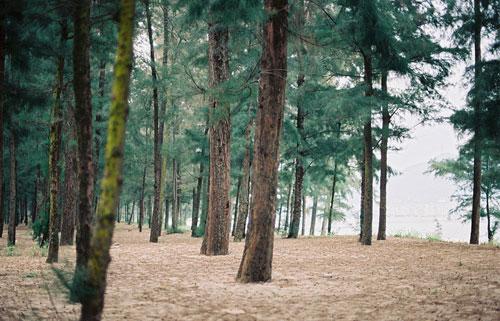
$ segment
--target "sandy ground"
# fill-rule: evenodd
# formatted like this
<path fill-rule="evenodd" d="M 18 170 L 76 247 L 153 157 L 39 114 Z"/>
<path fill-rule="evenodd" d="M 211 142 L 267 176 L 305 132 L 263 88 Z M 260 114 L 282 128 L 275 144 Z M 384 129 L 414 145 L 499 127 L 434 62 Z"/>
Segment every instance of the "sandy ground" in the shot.
<path fill-rule="evenodd" d="M 236 283 L 235 278 L 243 248 L 243 243 L 230 243 L 230 255 L 219 257 L 199 256 L 200 239 L 194 239 L 185 234 L 162 236 L 158 244 L 149 243 L 149 229 L 141 233 L 127 225 L 119 225 L 115 234 L 103 320 L 434 320 L 500 320 L 500 249 L 492 246 L 470 246 L 463 244 L 392 238 L 369 247 L 359 245 L 355 237 L 309 238 L 290 240 L 276 238 L 273 267 L 273 279 L 272 283 L 248 285 Z M 49 265 L 32 241 L 26 228 L 22 227 L 18 232 L 18 245 L 12 256 L 7 256 L 6 237 L 0 240 L 0 320 L 78 320 L 79 306 L 68 303 Z M 62 247 L 59 267 L 71 270 L 74 260 L 74 247 Z"/>

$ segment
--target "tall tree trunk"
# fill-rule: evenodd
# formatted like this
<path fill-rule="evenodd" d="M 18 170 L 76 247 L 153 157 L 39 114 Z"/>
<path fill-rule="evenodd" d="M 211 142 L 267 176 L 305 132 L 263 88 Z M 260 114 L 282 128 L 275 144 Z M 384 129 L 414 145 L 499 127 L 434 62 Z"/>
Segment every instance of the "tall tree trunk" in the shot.
<path fill-rule="evenodd" d="M 164 226 L 164 230 L 166 231 L 168 230 L 169 214 L 170 214 L 169 211 L 170 206 L 169 199 L 168 197 L 165 197 L 165 215 Z"/>
<path fill-rule="evenodd" d="M 237 218 L 237 214 L 239 206 L 239 201 L 241 185 L 242 178 L 241 175 L 238 179 L 237 188 L 236 198 L 235 202 L 233 218 L 233 223 L 231 231 L 232 231 L 230 235 L 234 237 L 235 233 Z"/>
<path fill-rule="evenodd" d="M 74 285 L 79 284 L 76 278 L 81 276 L 88 263 L 93 218 L 92 207 L 94 183 L 94 173 L 92 145 L 92 115 L 89 48 L 90 50 L 90 12 L 91 0 L 82 0 L 75 2 L 74 15 L 73 60 L 73 80 L 75 100 L 75 108 L 77 133 L 78 153 L 78 177 L 79 183 L 78 194 L 78 214 L 76 240 L 77 252 Z M 72 292 L 74 299 L 76 294 Z"/>
<path fill-rule="evenodd" d="M 31 218 L 33 224 L 36 220 L 37 218 L 38 202 L 38 186 L 40 179 L 40 164 L 36 164 L 36 174 L 34 182 L 34 187 L 31 205 Z"/>
<path fill-rule="evenodd" d="M 10 140 L 9 144 L 10 154 L 10 165 L 9 202 L 9 215 L 8 238 L 8 245 L 15 246 L 16 238 L 16 149 L 15 134 L 13 128 L 10 131 Z"/>
<path fill-rule="evenodd" d="M 94 186 L 93 209 L 95 213 L 97 204 L 98 203 L 99 187 L 98 180 L 100 176 L 100 168 L 101 146 L 103 138 L 101 128 L 102 124 L 105 120 L 102 114 L 104 107 L 103 105 L 105 93 L 106 67 L 106 62 L 103 58 L 99 63 L 98 91 L 99 98 L 99 102 L 95 114 L 95 124 L 94 147 L 95 151 L 94 160 L 94 167 L 95 171 L 94 178 Z"/>
<path fill-rule="evenodd" d="M 323 210 L 322 222 L 321 229 L 321 236 L 325 236 L 327 232 L 327 230 L 328 218 L 326 214 L 327 212 L 325 207 Z"/>
<path fill-rule="evenodd" d="M 481 0 L 474 0 L 474 57 L 475 61 L 474 70 L 474 80 L 476 93 L 473 100 L 474 108 L 474 127 L 473 148 L 474 152 L 473 177 L 473 191 L 472 208 L 471 225 L 470 244 L 479 244 L 480 224 L 480 210 L 481 188 L 481 139 L 480 130 L 481 124 L 480 115 L 481 103 L 478 92 L 479 81 L 481 74 L 482 63 L 481 50 L 481 33 L 482 25 Z"/>
<path fill-rule="evenodd" d="M 147 167 L 145 164 L 143 171 L 142 183 L 141 190 L 140 206 L 139 211 L 139 223 L 138 221 L 139 228 L 139 232 L 142 232 L 142 228 L 144 219 L 144 211 L 145 191 L 145 187 L 146 173 Z M 146 165 L 147 163 L 147 158 L 145 163 Z"/>
<path fill-rule="evenodd" d="M 60 22 L 61 26 L 59 54 L 57 62 L 56 82 L 54 92 L 54 101 L 52 111 L 52 122 L 50 130 L 49 157 L 49 176 L 50 188 L 49 211 L 49 245 L 46 263 L 58 262 L 59 240 L 59 229 L 58 218 L 59 214 L 58 197 L 60 185 L 60 167 L 59 165 L 61 142 L 62 121 L 63 121 L 61 96 L 64 84 L 64 46 L 67 36 L 67 22 L 66 17 L 62 17 Z"/>
<path fill-rule="evenodd" d="M 385 102 L 382 107 L 382 126 L 381 149 L 380 172 L 380 193 L 379 216 L 379 222 L 377 240 L 386 240 L 386 211 L 387 189 L 387 163 L 388 141 L 389 134 L 390 116 L 387 105 Z M 387 94 L 387 72 L 382 72 L 381 81 L 381 86 L 383 93 Z"/>
<path fill-rule="evenodd" d="M 243 162 L 242 177 L 240 193 L 240 204 L 235 233 L 234 237 L 234 241 L 241 241 L 245 237 L 246 223 L 248 214 L 249 204 L 249 195 L 250 173 L 250 160 L 251 136 L 250 136 L 253 123 L 251 119 L 247 125 L 245 133 L 246 143 L 245 152 Z"/>
<path fill-rule="evenodd" d="M 201 214 L 200 219 L 200 226 L 199 224 L 197 235 L 200 236 L 204 236 L 207 218 L 208 209 L 210 200 L 209 199 L 208 193 L 210 181 L 207 178 L 203 183 L 202 193 L 203 201 Z"/>
<path fill-rule="evenodd" d="M 369 110 L 366 121 L 363 128 L 364 156 L 363 162 L 364 166 L 364 172 L 363 174 L 365 182 L 364 187 L 364 213 L 361 243 L 364 245 L 371 245 L 372 238 L 373 196 L 373 175 L 372 152 L 372 137 L 371 114 L 371 110 Z M 365 94 L 365 96 L 369 97 L 373 95 L 372 78 L 373 78 L 372 71 L 372 58 L 370 53 L 364 54 L 364 80 L 367 88 Z"/>
<path fill-rule="evenodd" d="M 334 166 L 334 171 L 332 185 L 330 202 L 328 216 L 328 234 L 331 235 L 332 231 L 333 211 L 333 206 L 334 202 L 336 185 L 337 179 L 337 171 L 338 165 L 337 161 L 335 161 Z"/>
<path fill-rule="evenodd" d="M 201 250 L 201 254 L 210 255 L 224 255 L 228 254 L 231 218 L 230 213 L 230 140 L 231 128 L 229 104 L 218 99 L 219 94 L 210 97 L 210 106 L 209 117 L 210 121 L 209 136 L 210 155 L 209 196 L 210 201 L 208 211 L 204 240 Z M 228 29 L 220 23 L 215 21 L 210 21 L 208 25 L 208 38 L 209 48 L 208 52 L 209 68 L 209 87 L 216 90 L 221 84 L 229 79 L 228 33 Z"/>
<path fill-rule="evenodd" d="M 281 193 L 279 202 L 278 219 L 278 224 L 277 231 L 279 232 L 281 231 L 282 213 L 283 203 L 282 196 L 283 196 Z"/>
<path fill-rule="evenodd" d="M 72 245 L 74 236 L 76 211 L 77 211 L 77 179 L 76 174 L 78 169 L 77 162 L 76 147 L 72 142 L 75 137 L 75 131 L 74 124 L 75 126 L 74 112 L 72 108 L 68 106 L 67 111 L 67 119 L 65 129 L 67 133 L 67 139 L 65 157 L 65 166 L 64 189 L 64 203 L 62 219 L 61 236 L 60 245 Z"/>
<path fill-rule="evenodd" d="M 316 195 L 314 195 L 313 200 L 313 205 L 311 217 L 310 235 L 313 236 L 314 236 L 315 230 L 315 226 L 317 213 L 318 201 L 318 196 Z"/>
<path fill-rule="evenodd" d="M 197 182 L 195 198 L 195 201 L 193 205 L 194 209 L 193 210 L 193 215 L 191 229 L 191 236 L 193 237 L 197 236 L 198 221 L 199 215 L 200 202 L 201 192 L 203 181 L 203 173 L 204 169 L 203 162 L 200 162 L 199 177 L 198 175 Z"/>
<path fill-rule="evenodd" d="M 303 236 L 305 235 L 305 231 L 306 215 L 306 198 L 304 192 L 302 195 L 302 218 L 301 231 L 301 235 Z"/>
<path fill-rule="evenodd" d="M 133 200 L 132 205 L 130 216 L 129 215 L 128 225 L 132 225 L 130 224 L 132 223 L 134 218 L 135 208 L 136 200 Z"/>
<path fill-rule="evenodd" d="M 177 176 L 177 162 L 175 158 L 173 159 L 172 172 L 172 225 L 172 230 L 175 234 L 178 230 L 178 215 L 177 217 L 178 209 L 178 192 L 177 183 L 178 185 Z M 173 141 L 175 144 L 175 135 L 173 135 Z"/>
<path fill-rule="evenodd" d="M 5 95 L 4 83 L 5 73 L 5 38 L 6 38 L 4 22 L 4 14 L 3 9 L 0 13 L 0 239 L 3 235 L 4 217 L 4 199 L 3 178 L 4 165 L 3 161 L 4 147 L 3 143 L 4 139 L 4 119 L 3 115 Z"/>
<path fill-rule="evenodd" d="M 120 21 L 117 50 L 114 71 L 114 77 L 112 89 L 112 101 L 110 110 L 107 140 L 105 152 L 105 161 L 104 176 L 101 183 L 101 194 L 97 213 L 96 232 L 92 238 L 88 268 L 88 276 L 85 284 L 88 288 L 87 294 L 82 301 L 81 321 L 99 321 L 103 310 L 106 285 L 107 270 L 111 259 L 110 250 L 115 223 L 116 209 L 119 203 L 122 181 L 123 154 L 126 122 L 128 113 L 128 99 L 133 47 L 133 35 L 134 0 L 121 0 Z"/>
<path fill-rule="evenodd" d="M 146 13 L 147 27 L 150 50 L 150 63 L 153 86 L 153 119 L 154 141 L 154 152 L 153 156 L 154 158 L 153 162 L 154 166 L 154 193 L 153 210 L 151 222 L 150 238 L 150 242 L 158 242 L 160 227 L 161 206 L 160 205 L 161 183 L 162 178 L 161 171 L 162 160 L 161 149 L 162 134 L 160 132 L 158 85 L 158 78 L 156 68 L 152 28 L 151 13 L 149 5 L 149 0 L 144 0 L 144 2 Z"/>
<path fill-rule="evenodd" d="M 291 216 L 290 210 L 291 206 L 291 201 L 292 187 L 293 185 L 291 181 L 288 189 L 287 202 L 287 209 L 284 226 L 284 230 L 285 232 L 288 231 L 289 227 L 289 223 L 290 221 L 289 219 Z"/>
<path fill-rule="evenodd" d="M 254 141 L 254 155 L 252 173 L 252 185 L 251 216 L 242 259 L 237 276 L 237 280 L 244 283 L 251 282 L 263 282 L 271 280 L 275 218 L 276 195 L 278 180 L 279 148 L 282 125 L 287 72 L 287 52 L 288 0 L 265 0 L 264 5 L 268 18 L 263 27 L 263 47 L 261 59 L 261 74 L 259 82 L 259 107 L 257 111 Z"/>

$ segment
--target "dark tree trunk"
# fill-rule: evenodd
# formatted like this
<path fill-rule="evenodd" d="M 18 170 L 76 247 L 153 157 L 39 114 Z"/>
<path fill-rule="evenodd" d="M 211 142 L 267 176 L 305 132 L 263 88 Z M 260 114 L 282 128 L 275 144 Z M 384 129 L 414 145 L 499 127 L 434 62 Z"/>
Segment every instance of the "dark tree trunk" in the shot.
<path fill-rule="evenodd" d="M 122 181 L 122 173 L 124 153 L 125 131 L 128 112 L 128 100 L 130 76 L 132 65 L 133 39 L 133 21 L 135 5 L 134 0 L 121 0 L 118 43 L 114 71 L 113 87 L 106 147 L 104 175 L 101 182 L 102 190 L 99 200 L 99 204 L 96 219 L 96 232 L 92 238 L 88 267 L 85 282 L 87 289 L 87 295 L 83 297 L 80 321 L 100 321 L 103 308 L 108 266 L 111 260 L 110 251 L 115 224 L 116 208 L 119 203 Z"/>
<path fill-rule="evenodd" d="M 237 218 L 238 215 L 237 214 L 239 206 L 239 202 L 241 185 L 242 178 L 241 175 L 238 179 L 237 188 L 236 198 L 235 202 L 233 218 L 233 222 L 231 236 L 233 236 L 234 238 L 235 233 Z"/>
<path fill-rule="evenodd" d="M 291 216 L 290 210 L 291 206 L 291 201 L 292 187 L 293 185 L 291 181 L 288 189 L 287 202 L 286 208 L 287 206 L 286 217 L 285 216 L 284 230 L 285 232 L 288 231 L 289 227 L 289 219 Z"/>
<path fill-rule="evenodd" d="M 305 235 L 305 231 L 306 215 L 306 198 L 304 192 L 302 195 L 302 218 L 301 231 L 301 235 L 303 236 Z"/>
<path fill-rule="evenodd" d="M 94 173 L 92 143 L 92 112 L 91 95 L 90 72 L 90 59 L 89 55 L 90 43 L 90 12 L 91 0 L 82 0 L 75 2 L 74 19 L 73 54 L 73 80 L 75 100 L 75 115 L 77 131 L 78 155 L 78 177 L 79 183 L 78 194 L 78 214 L 76 240 L 77 255 L 76 260 L 76 276 L 80 276 L 87 265 L 89 254 L 93 217 L 92 208 L 94 184 Z"/>
<path fill-rule="evenodd" d="M 36 164 L 36 175 L 34 183 L 34 187 L 32 205 L 32 210 L 31 214 L 32 216 L 32 220 L 33 224 L 35 222 L 37 218 L 38 208 L 39 186 L 41 179 L 41 171 L 40 164 Z"/>
<path fill-rule="evenodd" d="M 208 195 L 208 191 L 210 182 L 207 178 L 203 183 L 202 193 L 203 201 L 201 214 L 200 219 L 200 224 L 198 229 L 197 236 L 204 236 L 205 232 L 206 223 L 209 204 L 210 201 Z"/>
<path fill-rule="evenodd" d="M 139 228 L 139 232 L 142 232 L 142 228 L 144 219 L 144 211 L 145 191 L 145 187 L 146 173 L 147 167 L 145 164 L 143 171 L 142 183 L 141 190 L 141 194 L 139 212 L 139 223 L 138 221 Z M 145 163 L 147 164 L 147 159 Z"/>
<path fill-rule="evenodd" d="M 152 28 L 151 13 L 149 5 L 149 0 L 144 0 L 144 2 L 146 13 L 147 27 L 150 50 L 150 61 L 153 86 L 153 119 L 154 141 L 154 155 L 153 153 L 154 161 L 153 160 L 154 168 L 154 190 L 153 211 L 151 220 L 150 241 L 151 242 L 157 243 L 161 227 L 160 224 L 161 208 L 160 204 L 161 184 L 162 175 L 161 170 L 162 161 L 161 148 L 162 135 L 160 132 L 159 122 L 160 124 L 159 113 L 158 80 L 157 75 L 154 48 Z"/>
<path fill-rule="evenodd" d="M 249 195 L 250 173 L 250 157 L 251 139 L 250 135 L 253 124 L 253 120 L 250 120 L 245 131 L 246 143 L 245 153 L 243 161 L 242 178 L 240 191 L 240 203 L 234 238 L 235 241 L 241 241 L 245 237 L 246 223 L 248 214 L 249 204 Z"/>
<path fill-rule="evenodd" d="M 373 175 L 372 152 L 372 137 L 371 114 L 371 110 L 370 110 L 363 128 L 364 156 L 363 162 L 364 166 L 364 172 L 363 174 L 365 182 L 364 187 L 364 213 L 362 234 L 361 243 L 364 245 L 371 245 L 372 238 L 373 196 Z M 373 95 L 372 80 L 372 58 L 370 54 L 364 54 L 364 72 L 365 70 L 364 80 L 367 88 L 365 94 L 368 97 Z"/>
<path fill-rule="evenodd" d="M 191 229 L 191 234 L 193 237 L 197 236 L 198 221 L 199 215 L 200 204 L 201 196 L 201 192 L 203 184 L 203 175 L 204 167 L 202 162 L 200 162 L 199 177 L 198 175 L 197 182 L 195 198 L 195 201 L 193 205 L 194 209 L 193 210 L 193 215 Z"/>
<path fill-rule="evenodd" d="M 175 158 L 173 159 L 172 182 L 172 231 L 175 233 L 178 229 L 178 215 L 177 217 L 178 209 L 178 193 L 177 166 L 177 162 Z M 173 136 L 173 141 L 175 144 L 175 133 Z"/>
<path fill-rule="evenodd" d="M 3 235 L 4 217 L 4 201 L 3 176 L 4 166 L 3 161 L 4 147 L 3 143 L 4 139 L 4 120 L 3 115 L 5 95 L 4 85 L 5 71 L 5 40 L 6 38 L 4 22 L 4 14 L 3 9 L 0 13 L 0 239 Z"/>
<path fill-rule="evenodd" d="M 384 103 L 382 107 L 382 126 L 381 149 L 380 172 L 380 193 L 379 216 L 379 222 L 377 240 L 386 240 L 386 211 L 387 189 L 387 163 L 388 141 L 389 134 L 390 116 L 387 104 Z M 383 93 L 387 93 L 387 72 L 383 72 L 381 79 L 381 86 Z"/>
<path fill-rule="evenodd" d="M 261 69 L 261 74 L 259 82 L 259 107 L 257 111 L 254 141 L 254 154 L 252 174 L 252 187 L 251 214 L 244 252 L 236 280 L 244 283 L 270 281 L 272 276 L 272 265 L 275 217 L 276 195 L 278 180 L 279 148 L 282 125 L 287 72 L 287 54 L 288 0 L 265 0 L 264 5 L 268 18 L 263 27 L 263 47 L 260 65 Z"/>
<path fill-rule="evenodd" d="M 333 211 L 333 206 L 334 202 L 336 185 L 337 179 L 337 161 L 335 161 L 334 168 L 333 180 L 332 183 L 331 196 L 329 208 L 328 217 L 328 234 L 330 235 L 332 232 Z"/>
<path fill-rule="evenodd" d="M 228 254 L 231 218 L 230 213 L 230 137 L 231 132 L 230 111 L 228 103 L 220 101 L 217 96 L 211 96 L 210 101 L 209 117 L 210 121 L 209 136 L 210 155 L 209 188 L 209 205 L 204 240 L 201 250 L 201 254 L 210 255 L 224 255 Z M 214 89 L 229 79 L 228 32 L 228 28 L 217 22 L 210 21 L 208 27 L 208 38 L 209 48 L 208 52 L 209 68 L 209 87 Z"/>
<path fill-rule="evenodd" d="M 283 203 L 282 196 L 283 196 L 281 193 L 279 202 L 278 219 L 278 224 L 277 231 L 279 232 L 281 231 L 282 213 Z"/>
<path fill-rule="evenodd" d="M 76 175 L 78 168 L 77 163 L 76 146 L 71 142 L 75 137 L 75 131 L 74 126 L 75 122 L 73 109 L 68 106 L 67 113 L 67 119 L 65 129 L 67 133 L 67 138 L 65 158 L 64 196 L 65 194 L 62 219 L 61 236 L 60 245 L 72 245 L 74 236 L 75 224 L 75 220 L 77 209 L 77 179 Z"/>
<path fill-rule="evenodd" d="M 52 122 L 50 130 L 49 161 L 50 202 L 49 209 L 49 245 L 46 263 L 58 262 L 59 240 L 59 215 L 58 196 L 60 188 L 60 168 L 59 164 L 61 144 L 62 121 L 63 121 L 61 96 L 64 84 L 64 67 L 65 63 L 64 56 L 64 47 L 67 36 L 67 21 L 65 16 L 61 20 L 61 28 L 59 54 L 57 61 L 56 83 L 54 91 L 54 102 L 52 112 Z"/>
<path fill-rule="evenodd" d="M 133 221 L 134 217 L 135 207 L 136 201 L 134 200 L 133 199 L 131 211 L 128 222 L 128 225 L 131 225 Z"/>
<path fill-rule="evenodd" d="M 164 230 L 167 231 L 168 229 L 169 214 L 169 206 L 170 208 L 169 198 L 167 197 L 165 197 L 165 213 Z"/>
<path fill-rule="evenodd" d="M 11 129 L 10 134 L 10 140 L 9 144 L 10 154 L 10 164 L 9 203 L 9 215 L 8 238 L 8 245 L 15 246 L 16 238 L 16 146 L 14 130 Z"/>
<path fill-rule="evenodd" d="M 310 235 L 313 236 L 314 236 L 315 231 L 315 227 L 317 212 L 318 200 L 318 196 L 316 195 L 314 195 L 313 200 L 313 205 L 311 217 Z"/>
<path fill-rule="evenodd" d="M 472 208 L 471 225 L 470 244 L 479 244 L 480 224 L 480 214 L 481 184 L 481 140 L 480 129 L 481 125 L 480 114 L 481 103 L 477 91 L 473 100 L 474 108 L 474 127 L 473 148 L 474 152 L 473 177 L 473 187 Z M 474 72 L 474 79 L 475 85 L 479 87 L 479 80 L 481 73 L 481 28 L 482 30 L 481 4 L 481 0 L 474 0 L 474 57 L 475 61 Z M 476 91 L 480 89 L 476 87 Z"/>

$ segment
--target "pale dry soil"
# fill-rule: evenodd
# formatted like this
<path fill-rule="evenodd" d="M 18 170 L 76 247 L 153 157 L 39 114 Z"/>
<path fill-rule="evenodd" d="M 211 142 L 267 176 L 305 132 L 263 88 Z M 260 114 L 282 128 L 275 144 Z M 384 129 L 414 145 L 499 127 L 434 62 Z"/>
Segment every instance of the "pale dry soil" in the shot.
<path fill-rule="evenodd" d="M 162 236 L 158 244 L 149 243 L 149 230 L 139 233 L 136 227 L 119 224 L 115 233 L 103 319 L 110 320 L 403 320 L 500 320 L 500 249 L 493 246 L 471 246 L 463 244 L 392 238 L 386 241 L 375 241 L 372 246 L 361 246 L 354 237 L 321 237 L 292 240 L 276 238 L 273 265 L 273 281 L 265 284 L 240 284 L 235 281 L 244 243 L 230 243 L 230 255 L 213 257 L 199 255 L 201 240 L 178 234 Z M 68 302 L 50 267 L 34 244 L 26 227 L 21 227 L 18 232 L 18 244 L 14 252 L 7 255 L 6 236 L 0 240 L 0 320 L 78 320 L 79 306 Z M 72 270 L 74 262 L 74 247 L 62 247 L 58 268 Z"/>

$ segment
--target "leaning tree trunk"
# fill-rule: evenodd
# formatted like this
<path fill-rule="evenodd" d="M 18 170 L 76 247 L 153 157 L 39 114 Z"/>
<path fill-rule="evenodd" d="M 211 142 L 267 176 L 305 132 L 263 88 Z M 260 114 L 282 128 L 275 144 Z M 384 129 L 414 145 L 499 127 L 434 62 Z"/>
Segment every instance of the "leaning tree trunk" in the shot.
<path fill-rule="evenodd" d="M 240 192 L 240 204 L 236 227 L 234 238 L 234 241 L 241 241 L 245 236 L 246 223 L 248 214 L 249 204 L 249 194 L 250 172 L 250 142 L 251 138 L 250 136 L 251 130 L 253 123 L 252 119 L 248 124 L 245 132 L 246 142 L 246 147 L 243 162 L 242 178 Z"/>
<path fill-rule="evenodd" d="M 481 74 L 481 31 L 482 25 L 481 8 L 480 10 L 481 0 L 474 0 L 474 57 L 475 61 L 474 70 L 474 74 L 475 92 L 473 101 L 474 107 L 474 121 L 473 154 L 473 187 L 472 208 L 471 225 L 470 244 L 479 244 L 480 224 L 480 210 L 481 188 L 481 137 L 480 133 L 481 127 L 481 122 L 480 115 L 481 103 L 478 92 L 479 90 L 479 81 Z"/>
<path fill-rule="evenodd" d="M 291 215 L 290 211 L 291 203 L 292 184 L 292 182 L 291 181 L 288 190 L 287 201 L 286 205 L 287 209 L 286 214 L 284 226 L 284 230 L 285 232 L 288 231 L 289 225 L 289 219 Z"/>
<path fill-rule="evenodd" d="M 78 179 L 79 183 L 78 192 L 78 214 L 76 240 L 76 247 L 77 251 L 74 284 L 78 283 L 77 277 L 80 277 L 86 268 L 89 256 L 90 243 L 92 232 L 92 224 L 93 214 L 92 209 L 94 182 L 94 174 L 92 144 L 92 112 L 91 95 L 90 72 L 90 59 L 89 55 L 90 43 L 90 12 L 91 0 L 82 0 L 75 2 L 74 15 L 73 58 L 73 81 L 75 100 L 75 109 L 77 133 L 78 157 Z M 74 299 L 76 294 L 73 292 Z"/>
<path fill-rule="evenodd" d="M 151 221 L 150 238 L 150 242 L 158 242 L 160 228 L 161 204 L 160 206 L 161 183 L 162 176 L 161 171 L 162 160 L 161 149 L 161 144 L 162 136 L 160 132 L 159 123 L 160 122 L 159 115 L 158 79 L 157 75 L 154 48 L 152 28 L 151 13 L 149 5 L 149 0 L 144 0 L 146 13 L 147 27 L 150 50 L 150 63 L 153 86 L 153 119 L 154 141 L 154 150 L 153 154 L 154 160 L 153 162 L 154 166 L 154 188 L 153 211 Z"/>
<path fill-rule="evenodd" d="M 92 238 L 88 266 L 88 272 L 85 284 L 87 290 L 82 302 L 80 321 L 100 321 L 104 303 L 104 296 L 106 288 L 106 280 L 108 265 L 111 260 L 110 250 L 115 222 L 116 211 L 120 196 L 122 181 L 123 154 L 126 122 L 128 113 L 128 100 L 130 76 L 132 66 L 133 34 L 134 0 L 121 0 L 119 36 L 114 71 L 114 79 L 112 89 L 112 101 L 110 110 L 107 140 L 105 151 L 105 161 L 104 176 L 101 183 L 101 194 L 99 201 L 96 224 L 96 232 Z"/>
<path fill-rule="evenodd" d="M 310 235 L 313 236 L 314 236 L 315 230 L 315 226 L 317 213 L 318 201 L 318 196 L 316 195 L 314 195 L 313 200 L 313 205 L 311 217 Z"/>
<path fill-rule="evenodd" d="M 16 146 L 14 130 L 11 128 L 10 135 L 10 140 L 9 144 L 10 154 L 10 178 L 9 189 L 10 187 L 9 196 L 9 215 L 8 238 L 8 245 L 12 246 L 15 245 L 16 239 Z"/>
<path fill-rule="evenodd" d="M 52 111 L 52 122 L 50 130 L 49 155 L 49 180 L 50 186 L 49 209 L 49 242 L 48 253 L 46 263 L 58 262 L 59 240 L 59 224 L 58 214 L 59 210 L 58 201 L 58 197 L 60 186 L 60 169 L 59 164 L 61 144 L 62 121 L 63 121 L 61 96 L 64 84 L 64 46 L 67 36 L 67 22 L 66 17 L 63 17 L 61 23 L 61 31 L 60 38 L 59 55 L 57 59 L 57 64 L 56 83 L 54 91 L 54 101 Z"/>
<path fill-rule="evenodd" d="M 254 154 L 252 174 L 252 185 L 251 216 L 242 259 L 237 276 L 237 280 L 244 283 L 253 282 L 263 282 L 271 280 L 275 217 L 276 196 L 278 181 L 279 148 L 282 125 L 287 72 L 287 52 L 288 0 L 265 0 L 264 5 L 268 18 L 263 27 L 263 47 L 261 59 L 261 76 L 259 82 L 259 107 L 257 111 L 254 141 Z"/>
<path fill-rule="evenodd" d="M 204 239 L 200 253 L 207 255 L 224 255 L 228 254 L 231 218 L 230 213 L 230 136 L 231 132 L 230 111 L 228 103 L 220 101 L 219 95 L 210 96 L 210 114 L 209 143 L 210 148 L 209 205 Z M 208 24 L 209 60 L 209 88 L 216 89 L 229 79 L 228 34 L 228 28 L 219 23 L 212 21 Z"/>
<path fill-rule="evenodd" d="M 361 243 L 364 245 L 371 245 L 372 238 L 373 196 L 373 175 L 372 152 L 372 137 L 371 114 L 371 108 L 368 112 L 367 118 L 363 128 L 364 156 L 363 162 L 364 168 L 363 174 L 364 180 L 364 210 L 363 225 Z M 373 95 L 372 80 L 372 58 L 370 54 L 364 54 L 364 69 L 365 73 L 364 78 L 367 88 L 365 94 L 365 96 L 369 97 Z"/>
<path fill-rule="evenodd" d="M 380 172 L 380 193 L 379 216 L 379 222 L 377 240 L 386 240 L 386 212 L 387 190 L 387 163 L 388 141 L 389 134 L 390 116 L 387 105 L 385 102 L 382 107 L 382 126 L 381 149 Z M 381 82 L 381 86 L 383 93 L 387 94 L 387 72 L 382 72 Z"/>
<path fill-rule="evenodd" d="M 301 235 L 303 236 L 305 235 L 305 231 L 306 215 L 306 198 L 304 192 L 302 195 L 302 218 L 301 231 Z"/>
<path fill-rule="evenodd" d="M 3 171 L 4 167 L 3 158 L 4 147 L 3 143 L 4 137 L 4 123 L 3 114 L 5 95 L 4 83 L 5 67 L 5 40 L 4 13 L 0 11 L 0 156 L 1 154 L 0 161 L 0 239 L 3 235 L 4 217 L 4 206 L 3 208 L 4 200 L 3 177 Z"/>
<path fill-rule="evenodd" d="M 335 195 L 336 186 L 337 178 L 337 167 L 338 169 L 337 161 L 335 161 L 332 185 L 331 196 L 329 208 L 328 217 L 328 227 L 327 229 L 329 236 L 332 232 L 333 210 L 333 207 Z"/>

